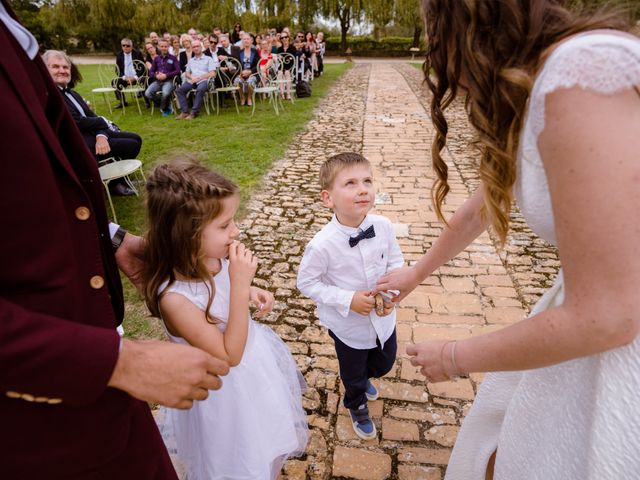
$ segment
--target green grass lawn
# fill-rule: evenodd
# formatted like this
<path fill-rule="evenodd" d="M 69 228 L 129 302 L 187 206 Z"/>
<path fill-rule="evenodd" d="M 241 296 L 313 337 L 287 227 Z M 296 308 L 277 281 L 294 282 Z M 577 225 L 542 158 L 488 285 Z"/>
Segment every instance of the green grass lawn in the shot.
<path fill-rule="evenodd" d="M 123 130 L 138 133 L 143 139 L 142 150 L 138 158 L 143 162 L 145 173 L 149 172 L 156 163 L 187 154 L 195 157 L 211 168 L 230 178 L 240 186 L 243 206 L 274 161 L 281 157 L 294 137 L 313 116 L 313 110 L 320 99 L 326 95 L 330 87 L 351 65 L 346 63 L 325 65 L 323 76 L 314 80 L 312 84 L 312 97 L 303 99 L 296 99 L 295 104 L 285 101 L 285 111 L 277 116 L 268 102 L 257 102 L 255 117 L 251 118 L 251 107 L 241 107 L 239 116 L 231 100 L 227 100 L 226 107 L 221 109 L 220 115 L 207 115 L 203 108 L 199 117 L 191 121 L 175 121 L 172 116 L 163 118 L 157 108 L 151 116 L 151 110 L 146 110 L 141 98 L 143 112 L 141 116 L 132 100 L 124 115 L 119 109 L 110 114 L 100 94 L 96 97 L 93 106 L 97 113 L 111 119 Z M 127 302 L 124 326 L 127 336 L 142 338 L 158 338 L 162 331 L 158 321 L 150 318 L 137 290 L 123 277 Z M 142 234 L 145 229 L 143 200 L 138 197 L 113 197 L 118 223 L 133 233 Z M 93 103 L 91 89 L 99 86 L 98 65 L 83 65 L 79 67 L 84 79 L 75 89 L 84 97 Z M 112 93 L 107 100 L 115 105 L 115 98 Z"/>

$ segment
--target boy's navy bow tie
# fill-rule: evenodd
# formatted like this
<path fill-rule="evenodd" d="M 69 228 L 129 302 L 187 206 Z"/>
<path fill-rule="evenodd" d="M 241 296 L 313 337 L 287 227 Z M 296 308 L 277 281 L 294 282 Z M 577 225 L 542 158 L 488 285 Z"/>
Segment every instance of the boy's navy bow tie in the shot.
<path fill-rule="evenodd" d="M 374 238 L 375 234 L 374 226 L 372 225 L 357 235 L 349 238 L 349 244 L 351 248 L 355 247 L 361 240 L 365 239 Z"/>

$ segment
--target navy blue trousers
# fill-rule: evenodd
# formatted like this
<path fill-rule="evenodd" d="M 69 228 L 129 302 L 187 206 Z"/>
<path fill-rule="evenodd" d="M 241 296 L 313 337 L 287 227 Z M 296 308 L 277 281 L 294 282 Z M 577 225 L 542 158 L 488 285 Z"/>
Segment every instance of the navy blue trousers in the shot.
<path fill-rule="evenodd" d="M 397 350 L 396 332 L 394 328 L 393 333 L 385 343 L 384 348 L 381 348 L 380 342 L 376 339 L 376 347 L 371 349 L 354 349 L 343 343 L 330 329 L 329 334 L 334 341 L 339 364 L 340 374 L 345 389 L 344 406 L 349 409 L 356 409 L 367 401 L 365 393 L 368 379 L 381 377 L 391 370 L 395 362 Z"/>

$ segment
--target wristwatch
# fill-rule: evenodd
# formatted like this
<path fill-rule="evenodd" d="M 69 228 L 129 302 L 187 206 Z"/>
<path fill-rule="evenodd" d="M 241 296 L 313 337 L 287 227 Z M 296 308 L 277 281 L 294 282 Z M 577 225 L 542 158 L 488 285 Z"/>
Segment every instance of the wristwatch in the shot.
<path fill-rule="evenodd" d="M 121 227 L 119 227 L 114 235 L 111 240 L 114 251 L 116 251 L 120 246 L 127 232 L 126 230 Z"/>

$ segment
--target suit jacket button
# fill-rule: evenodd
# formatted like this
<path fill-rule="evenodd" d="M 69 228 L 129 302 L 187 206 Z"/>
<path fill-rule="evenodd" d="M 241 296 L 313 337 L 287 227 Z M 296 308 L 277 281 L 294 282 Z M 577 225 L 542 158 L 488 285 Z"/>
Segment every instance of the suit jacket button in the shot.
<path fill-rule="evenodd" d="M 76 218 L 82 221 L 88 220 L 90 217 L 90 212 L 89 208 L 82 206 L 80 207 L 79 207 L 75 210 L 75 214 Z"/>
<path fill-rule="evenodd" d="M 62 399 L 58 398 L 49 398 L 46 403 L 53 405 L 62 403 Z"/>
<path fill-rule="evenodd" d="M 21 398 L 21 394 L 17 392 L 13 391 L 7 391 L 6 394 L 7 397 L 17 399 L 17 398 Z"/>
<path fill-rule="evenodd" d="M 103 287 L 105 282 L 104 283 L 104 279 L 101 276 L 97 275 L 90 278 L 90 286 L 94 289 L 99 289 Z"/>
<path fill-rule="evenodd" d="M 35 399 L 36 398 L 32 395 L 25 393 L 21 395 L 21 397 L 22 399 L 29 402 L 33 402 Z"/>

